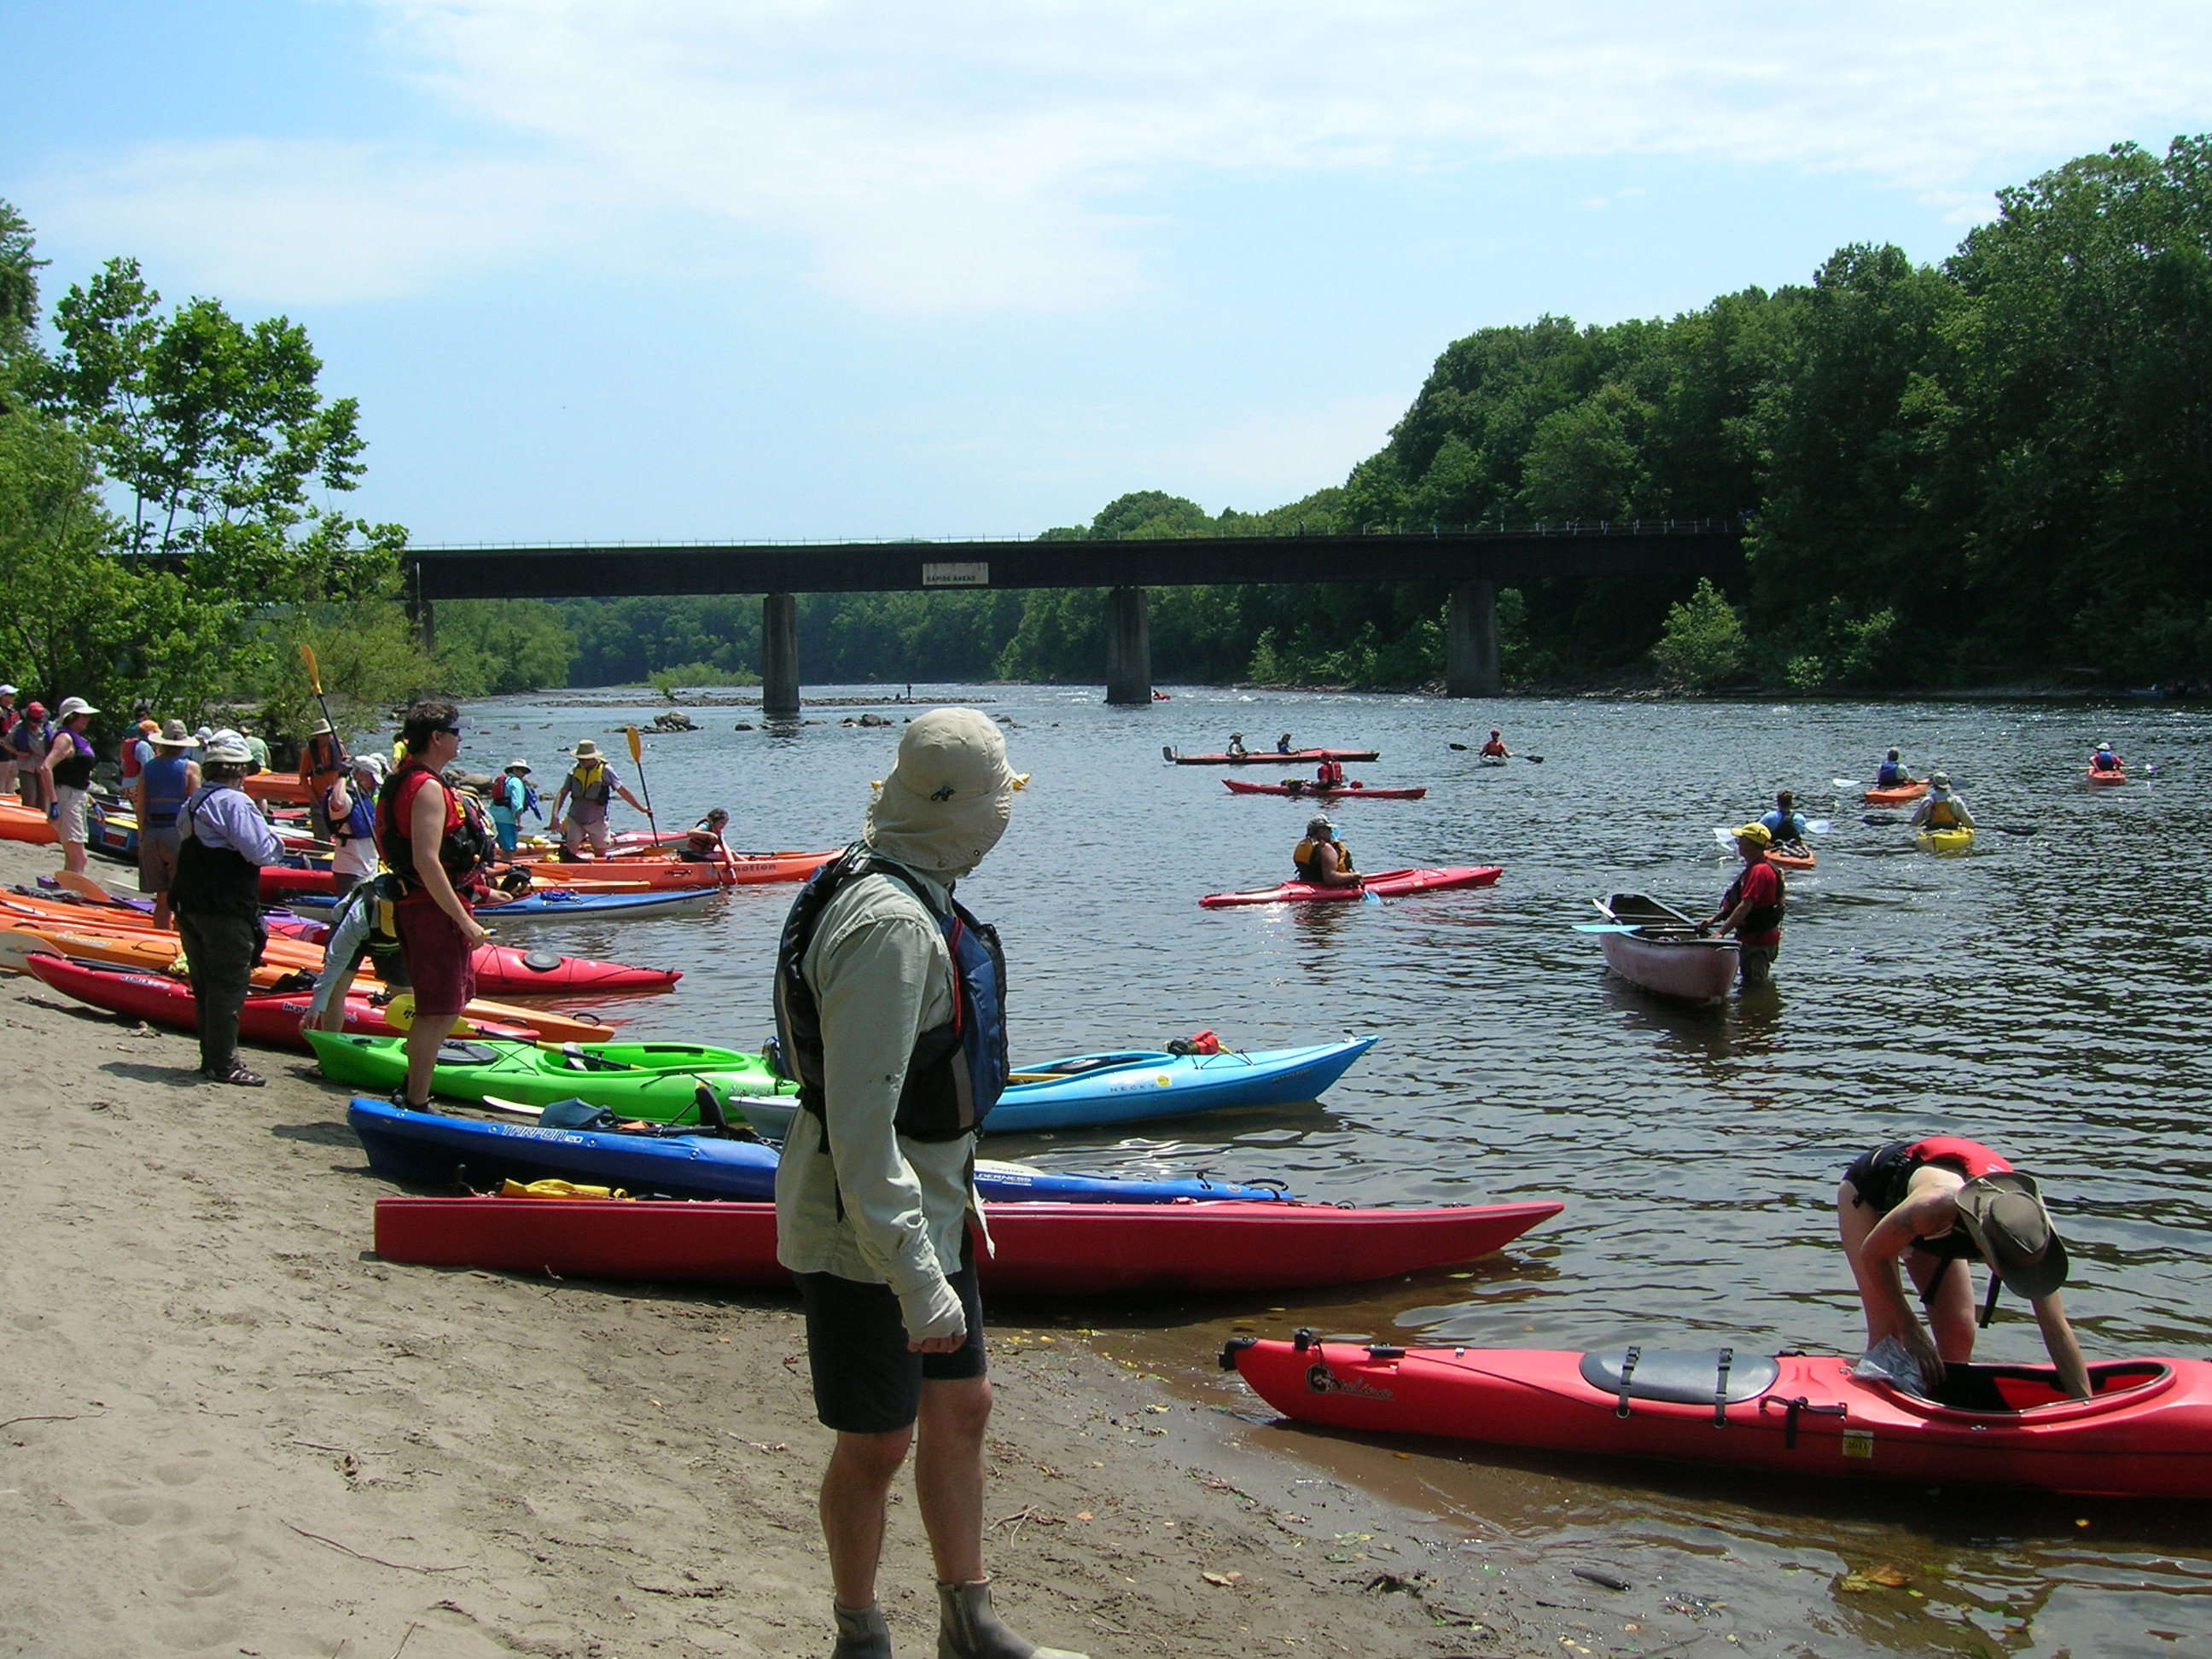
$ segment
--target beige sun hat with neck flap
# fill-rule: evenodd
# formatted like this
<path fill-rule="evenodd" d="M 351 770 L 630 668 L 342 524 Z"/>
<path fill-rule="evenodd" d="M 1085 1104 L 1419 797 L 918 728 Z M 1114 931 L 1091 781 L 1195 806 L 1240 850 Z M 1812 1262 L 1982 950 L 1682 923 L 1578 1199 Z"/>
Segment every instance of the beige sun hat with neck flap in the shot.
<path fill-rule="evenodd" d="M 957 879 L 969 874 L 995 846 L 1006 830 L 1018 781 L 1007 763 L 1003 733 L 989 719 L 973 708 L 951 708 L 932 710 L 913 720 L 902 737 L 896 763 L 868 809 L 862 839 L 872 851 L 923 873 Z"/>
<path fill-rule="evenodd" d="M 1958 1221 L 2007 1290 L 2031 1303 L 2056 1291 L 2067 1281 L 2069 1262 L 2067 1249 L 2052 1224 L 2033 1177 L 2008 1170 L 1967 1180 L 1954 1196 Z"/>

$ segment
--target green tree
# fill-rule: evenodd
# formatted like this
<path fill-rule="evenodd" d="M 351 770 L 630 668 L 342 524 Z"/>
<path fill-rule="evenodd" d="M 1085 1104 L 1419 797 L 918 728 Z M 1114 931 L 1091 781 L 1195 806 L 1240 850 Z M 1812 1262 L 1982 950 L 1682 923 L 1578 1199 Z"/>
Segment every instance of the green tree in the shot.
<path fill-rule="evenodd" d="M 1650 654 L 1662 672 L 1673 683 L 1692 689 L 1711 689 L 1734 680 L 1745 658 L 1746 636 L 1740 617 L 1709 579 L 1700 579 L 1692 597 L 1668 608 L 1664 630 Z"/>

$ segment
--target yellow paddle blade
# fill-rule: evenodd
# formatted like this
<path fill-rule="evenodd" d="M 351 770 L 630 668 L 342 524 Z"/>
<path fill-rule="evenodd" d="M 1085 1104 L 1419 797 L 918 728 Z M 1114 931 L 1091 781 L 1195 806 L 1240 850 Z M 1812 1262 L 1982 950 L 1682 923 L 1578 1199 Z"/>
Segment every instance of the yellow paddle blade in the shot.
<path fill-rule="evenodd" d="M 394 1030 L 404 1033 L 411 1030 L 415 1015 L 415 1000 L 412 992 L 403 991 L 395 994 L 382 1011 L 386 1020 Z"/>
<path fill-rule="evenodd" d="M 313 691 L 319 698 L 322 694 L 319 665 L 312 647 L 303 641 L 299 647 L 310 682 Z"/>
<path fill-rule="evenodd" d="M 639 728 L 634 725 L 624 727 L 629 751 L 635 764 L 641 764 L 641 740 Z"/>

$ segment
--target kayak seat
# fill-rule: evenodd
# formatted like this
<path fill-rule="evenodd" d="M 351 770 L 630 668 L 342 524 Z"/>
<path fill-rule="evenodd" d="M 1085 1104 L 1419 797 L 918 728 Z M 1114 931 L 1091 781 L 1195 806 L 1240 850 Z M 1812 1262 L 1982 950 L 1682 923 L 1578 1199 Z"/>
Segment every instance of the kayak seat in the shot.
<path fill-rule="evenodd" d="M 1756 1398 L 1774 1386 L 1780 1374 L 1776 1358 L 1731 1350 L 1724 1393 L 1721 1393 L 1720 1350 L 1682 1351 L 1635 1347 L 1583 1353 L 1579 1364 L 1580 1376 L 1593 1387 L 1617 1398 L 1624 1395 L 1622 1372 L 1627 1367 L 1626 1399 L 1712 1406 L 1717 1396 L 1732 1404 Z"/>

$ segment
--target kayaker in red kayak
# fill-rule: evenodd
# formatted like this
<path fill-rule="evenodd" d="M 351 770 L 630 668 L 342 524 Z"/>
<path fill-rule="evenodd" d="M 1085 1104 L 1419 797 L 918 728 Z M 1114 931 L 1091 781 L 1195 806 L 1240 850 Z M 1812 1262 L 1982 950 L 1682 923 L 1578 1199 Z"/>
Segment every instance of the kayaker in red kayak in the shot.
<path fill-rule="evenodd" d="M 2109 743 L 2100 743 L 2088 762 L 2090 769 L 2096 772 L 2116 773 L 2124 770 L 2123 762 Z"/>
<path fill-rule="evenodd" d="M 1739 946 L 1739 990 L 1747 993 L 1770 985 L 1772 965 L 1778 953 L 1786 896 L 1782 875 L 1765 856 L 1773 837 L 1763 823 L 1747 823 L 1735 832 L 1735 844 L 1745 866 L 1723 897 L 1719 910 L 1698 927 L 1701 937 L 1717 929 L 1734 933 Z"/>
<path fill-rule="evenodd" d="M 1492 729 L 1488 741 L 1479 750 L 1480 755 L 1486 757 L 1510 758 L 1511 751 L 1503 744 L 1501 730 Z"/>
<path fill-rule="evenodd" d="M 1342 789 L 1346 784 L 1346 775 L 1342 764 L 1332 758 L 1320 763 L 1316 770 L 1316 787 L 1322 790 Z"/>
<path fill-rule="evenodd" d="M 1243 734 L 1240 732 L 1231 732 L 1224 752 L 1231 757 L 1243 758 L 1249 753 L 1243 741 Z"/>
<path fill-rule="evenodd" d="M 1965 1261 L 1979 1255 L 1994 1275 L 1981 1322 L 1993 1316 L 2000 1285 L 2029 1303 L 2061 1381 L 2071 1396 L 2084 1400 L 2092 1395 L 2084 1358 L 2061 1304 L 2059 1291 L 2068 1275 L 2068 1253 L 2050 1220 L 2035 1182 L 1985 1146 L 1957 1137 L 1936 1136 L 1910 1143 L 1893 1143 L 1863 1155 L 1850 1165 L 1838 1190 L 1838 1228 L 1865 1310 L 1869 1348 L 1893 1337 L 1914 1355 L 1929 1382 L 1940 1382 L 1946 1365 L 1971 1362 L 1977 1331 L 1972 1285 Z M 1898 1268 L 1904 1262 L 1929 1316 L 1924 1326 L 1905 1294 Z"/>
<path fill-rule="evenodd" d="M 1899 750 L 1893 747 L 1887 750 L 1887 757 L 1878 769 L 1875 787 L 1887 789 L 1907 787 L 1917 781 L 1901 763 Z"/>
<path fill-rule="evenodd" d="M 1335 838 L 1334 822 L 1324 814 L 1313 817 L 1306 826 L 1305 837 L 1292 852 L 1298 879 L 1312 885 L 1328 887 L 1358 887 L 1363 879 L 1354 870 L 1349 848 Z"/>
<path fill-rule="evenodd" d="M 1276 752 L 1280 755 L 1287 755 L 1293 751 L 1292 733 L 1286 732 L 1279 736 L 1276 746 Z"/>

